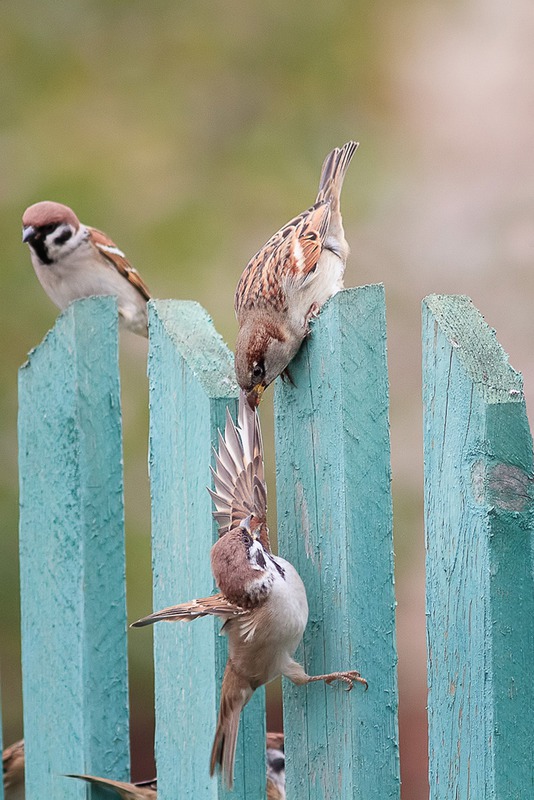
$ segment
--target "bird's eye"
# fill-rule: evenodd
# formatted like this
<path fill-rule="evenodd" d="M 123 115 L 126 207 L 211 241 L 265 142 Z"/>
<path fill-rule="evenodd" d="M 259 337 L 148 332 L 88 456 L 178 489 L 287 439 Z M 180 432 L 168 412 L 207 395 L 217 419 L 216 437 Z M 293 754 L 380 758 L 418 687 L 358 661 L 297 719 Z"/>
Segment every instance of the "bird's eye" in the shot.
<path fill-rule="evenodd" d="M 260 382 L 265 376 L 265 370 L 263 362 L 254 362 L 252 369 L 252 378 L 255 383 Z"/>
<path fill-rule="evenodd" d="M 56 223 L 52 223 L 50 224 L 43 225 L 38 228 L 38 229 L 42 236 L 44 237 L 48 235 L 52 232 L 57 228 L 57 224 Z"/>

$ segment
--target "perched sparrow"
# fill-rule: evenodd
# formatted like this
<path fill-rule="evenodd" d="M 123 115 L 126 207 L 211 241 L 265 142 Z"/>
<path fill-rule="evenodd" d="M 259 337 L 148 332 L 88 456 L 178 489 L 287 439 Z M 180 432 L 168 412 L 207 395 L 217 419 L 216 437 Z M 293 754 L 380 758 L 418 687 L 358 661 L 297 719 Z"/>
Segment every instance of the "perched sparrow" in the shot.
<path fill-rule="evenodd" d="M 63 311 L 73 300 L 96 295 L 112 295 L 117 297 L 120 317 L 125 327 L 137 334 L 147 337 L 147 313 L 146 304 L 150 297 L 149 291 L 136 270 L 130 265 L 123 252 L 103 233 L 96 229 L 83 225 L 69 207 L 56 202 L 44 201 L 35 204 L 26 209 L 22 218 L 23 228 L 22 240 L 29 245 L 32 263 L 40 283 L 53 302 Z"/>
<path fill-rule="evenodd" d="M 308 605 L 303 582 L 291 563 L 271 554 L 266 519 L 267 503 L 262 444 L 258 416 L 241 392 L 239 403 L 239 431 L 227 412 L 224 440 L 220 435 L 214 478 L 215 491 L 211 492 L 216 508 L 214 515 L 219 524 L 219 538 L 211 550 L 212 573 L 222 593 L 165 609 L 135 622 L 133 626 L 142 626 L 159 621 L 188 621 L 207 615 L 216 615 L 224 620 L 223 630 L 229 639 L 229 655 L 223 679 L 217 727 L 211 756 L 210 775 L 219 764 L 228 787 L 232 787 L 236 741 L 241 711 L 257 688 L 282 674 L 298 685 L 321 680 L 328 682 L 341 679 L 351 689 L 354 681 L 367 682 L 355 671 L 338 672 L 310 677 L 292 656 L 301 640 L 308 619 Z"/>
<path fill-rule="evenodd" d="M 358 146 L 356 142 L 349 142 L 342 147 L 334 149 L 326 158 L 323 165 L 316 203 L 282 227 L 252 258 L 242 274 L 235 293 L 235 310 L 239 326 L 235 355 L 235 369 L 239 385 L 247 394 L 249 403 L 256 405 L 260 402 L 263 391 L 280 374 L 286 374 L 287 366 L 296 354 L 303 340 L 309 334 L 309 322 L 329 298 L 343 288 L 343 276 L 349 248 L 345 239 L 340 208 L 340 194 L 345 173 Z"/>
<path fill-rule="evenodd" d="M 65 777 L 76 778 L 97 786 L 101 786 L 107 788 L 116 792 L 116 794 L 125 800 L 156 800 L 157 796 L 157 784 L 156 779 L 149 781 L 132 784 L 133 783 L 121 782 L 89 775 L 78 775 L 72 774 Z"/>
<path fill-rule="evenodd" d="M 268 800 L 285 800 L 286 796 L 285 787 L 285 756 L 283 750 L 277 749 L 267 748 L 267 790 L 266 795 Z"/>

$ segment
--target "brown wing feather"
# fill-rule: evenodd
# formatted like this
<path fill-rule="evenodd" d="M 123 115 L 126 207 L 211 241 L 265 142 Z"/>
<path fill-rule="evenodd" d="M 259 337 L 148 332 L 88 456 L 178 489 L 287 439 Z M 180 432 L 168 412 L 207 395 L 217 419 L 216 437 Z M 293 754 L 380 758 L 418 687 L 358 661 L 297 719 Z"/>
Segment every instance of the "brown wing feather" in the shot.
<path fill-rule="evenodd" d="M 115 269 L 132 284 L 147 301 L 151 299 L 151 295 L 149 290 L 136 269 L 131 265 L 124 254 L 105 233 L 93 227 L 89 228 L 93 242 L 102 256 L 106 258 Z"/>
<path fill-rule="evenodd" d="M 229 602 L 221 593 L 205 598 L 197 599 L 184 603 L 166 608 L 145 617 L 131 624 L 131 627 L 141 627 L 152 624 L 159 621 L 170 621 L 168 622 L 180 621 L 187 622 L 207 615 L 211 615 L 226 619 L 242 615 L 248 613 L 243 609 L 236 605 Z"/>
<path fill-rule="evenodd" d="M 78 774 L 68 774 L 66 777 L 82 780 L 93 785 L 106 787 L 112 789 L 124 800 L 156 800 L 157 796 L 156 783 L 154 781 L 137 784 L 122 782 L 90 775 Z"/>
<path fill-rule="evenodd" d="M 215 467 L 212 471 L 215 489 L 209 491 L 214 503 L 216 510 L 213 514 L 218 523 L 220 536 L 237 527 L 250 515 L 253 520 L 253 528 L 260 527 L 260 541 L 265 548 L 270 550 L 267 525 L 267 495 L 264 471 L 263 447 L 258 414 L 248 404 L 245 394 L 241 392 L 239 400 L 238 428 L 234 423 L 228 411 L 227 416 L 224 437 L 219 434 L 219 448 L 215 455 Z"/>
<path fill-rule="evenodd" d="M 316 264 L 322 251 L 328 230 L 329 216 L 329 207 L 326 202 L 313 206 L 290 221 L 271 237 L 265 245 L 250 260 L 242 274 L 235 293 L 235 310 L 239 321 L 241 312 L 259 305 L 269 305 L 279 312 L 287 309 L 287 298 L 282 286 L 290 275 L 296 276 L 302 272 L 305 278 Z M 297 251 L 300 245 L 303 251 L 302 257 Z M 309 248 L 312 241 L 313 247 Z"/>
<path fill-rule="evenodd" d="M 339 198 L 345 173 L 359 144 L 351 141 L 340 148 L 335 148 L 326 158 L 323 164 L 318 193 L 315 204 L 290 221 L 274 234 L 252 258 L 243 271 L 235 293 L 235 313 L 241 324 L 241 314 L 251 308 L 266 305 L 280 312 L 286 311 L 288 306 L 287 292 L 299 288 L 313 277 L 317 263 L 324 247 L 328 233 L 332 211 L 339 209 Z"/>

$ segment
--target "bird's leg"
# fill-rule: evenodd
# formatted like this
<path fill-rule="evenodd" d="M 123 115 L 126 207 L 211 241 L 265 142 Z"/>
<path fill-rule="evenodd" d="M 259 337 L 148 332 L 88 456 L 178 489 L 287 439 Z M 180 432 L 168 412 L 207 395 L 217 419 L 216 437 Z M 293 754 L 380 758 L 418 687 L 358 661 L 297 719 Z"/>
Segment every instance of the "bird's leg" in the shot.
<path fill-rule="evenodd" d="M 311 682 L 322 681 L 330 685 L 334 680 L 339 680 L 347 684 L 347 692 L 352 689 L 355 681 L 363 684 L 367 690 L 368 685 L 367 681 L 361 677 L 360 673 L 354 670 L 346 671 L 340 671 L 322 675 L 312 676 L 308 675 L 303 668 L 298 662 L 291 660 L 282 674 L 288 678 L 297 685 L 304 685 Z"/>
<path fill-rule="evenodd" d="M 296 385 L 293 380 L 288 368 L 286 367 L 282 373 L 281 372 L 281 377 L 284 383 L 288 383 L 295 387 Z"/>
<path fill-rule="evenodd" d="M 310 307 L 305 317 L 305 335 L 309 336 L 311 332 L 310 325 L 309 326 L 310 321 L 318 316 L 320 309 L 319 305 L 314 302 Z"/>

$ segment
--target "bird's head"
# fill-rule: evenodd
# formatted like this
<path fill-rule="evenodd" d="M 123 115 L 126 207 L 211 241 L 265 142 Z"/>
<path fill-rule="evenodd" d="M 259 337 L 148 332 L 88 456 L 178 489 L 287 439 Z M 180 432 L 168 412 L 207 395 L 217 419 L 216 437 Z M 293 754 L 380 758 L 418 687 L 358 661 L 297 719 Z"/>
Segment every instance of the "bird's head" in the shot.
<path fill-rule="evenodd" d="M 28 207 L 24 213 L 22 220 L 22 242 L 27 243 L 42 263 L 51 264 L 76 247 L 81 233 L 81 224 L 74 212 L 68 206 L 50 201 L 42 201 Z"/>
<path fill-rule="evenodd" d="M 243 608 L 252 608 L 265 600 L 271 589 L 275 569 L 270 556 L 260 542 L 261 524 L 257 524 L 249 515 L 241 524 L 222 536 L 212 547 L 211 560 L 213 575 L 220 590 L 229 601 Z"/>
<path fill-rule="evenodd" d="M 245 392 L 249 403 L 253 408 L 259 405 L 264 391 L 279 375 L 283 373 L 298 350 L 302 340 L 286 329 L 279 320 L 271 319 L 267 311 L 254 314 L 250 313 L 245 322 L 240 328 L 236 342 L 235 357 L 235 370 L 238 383 Z"/>

